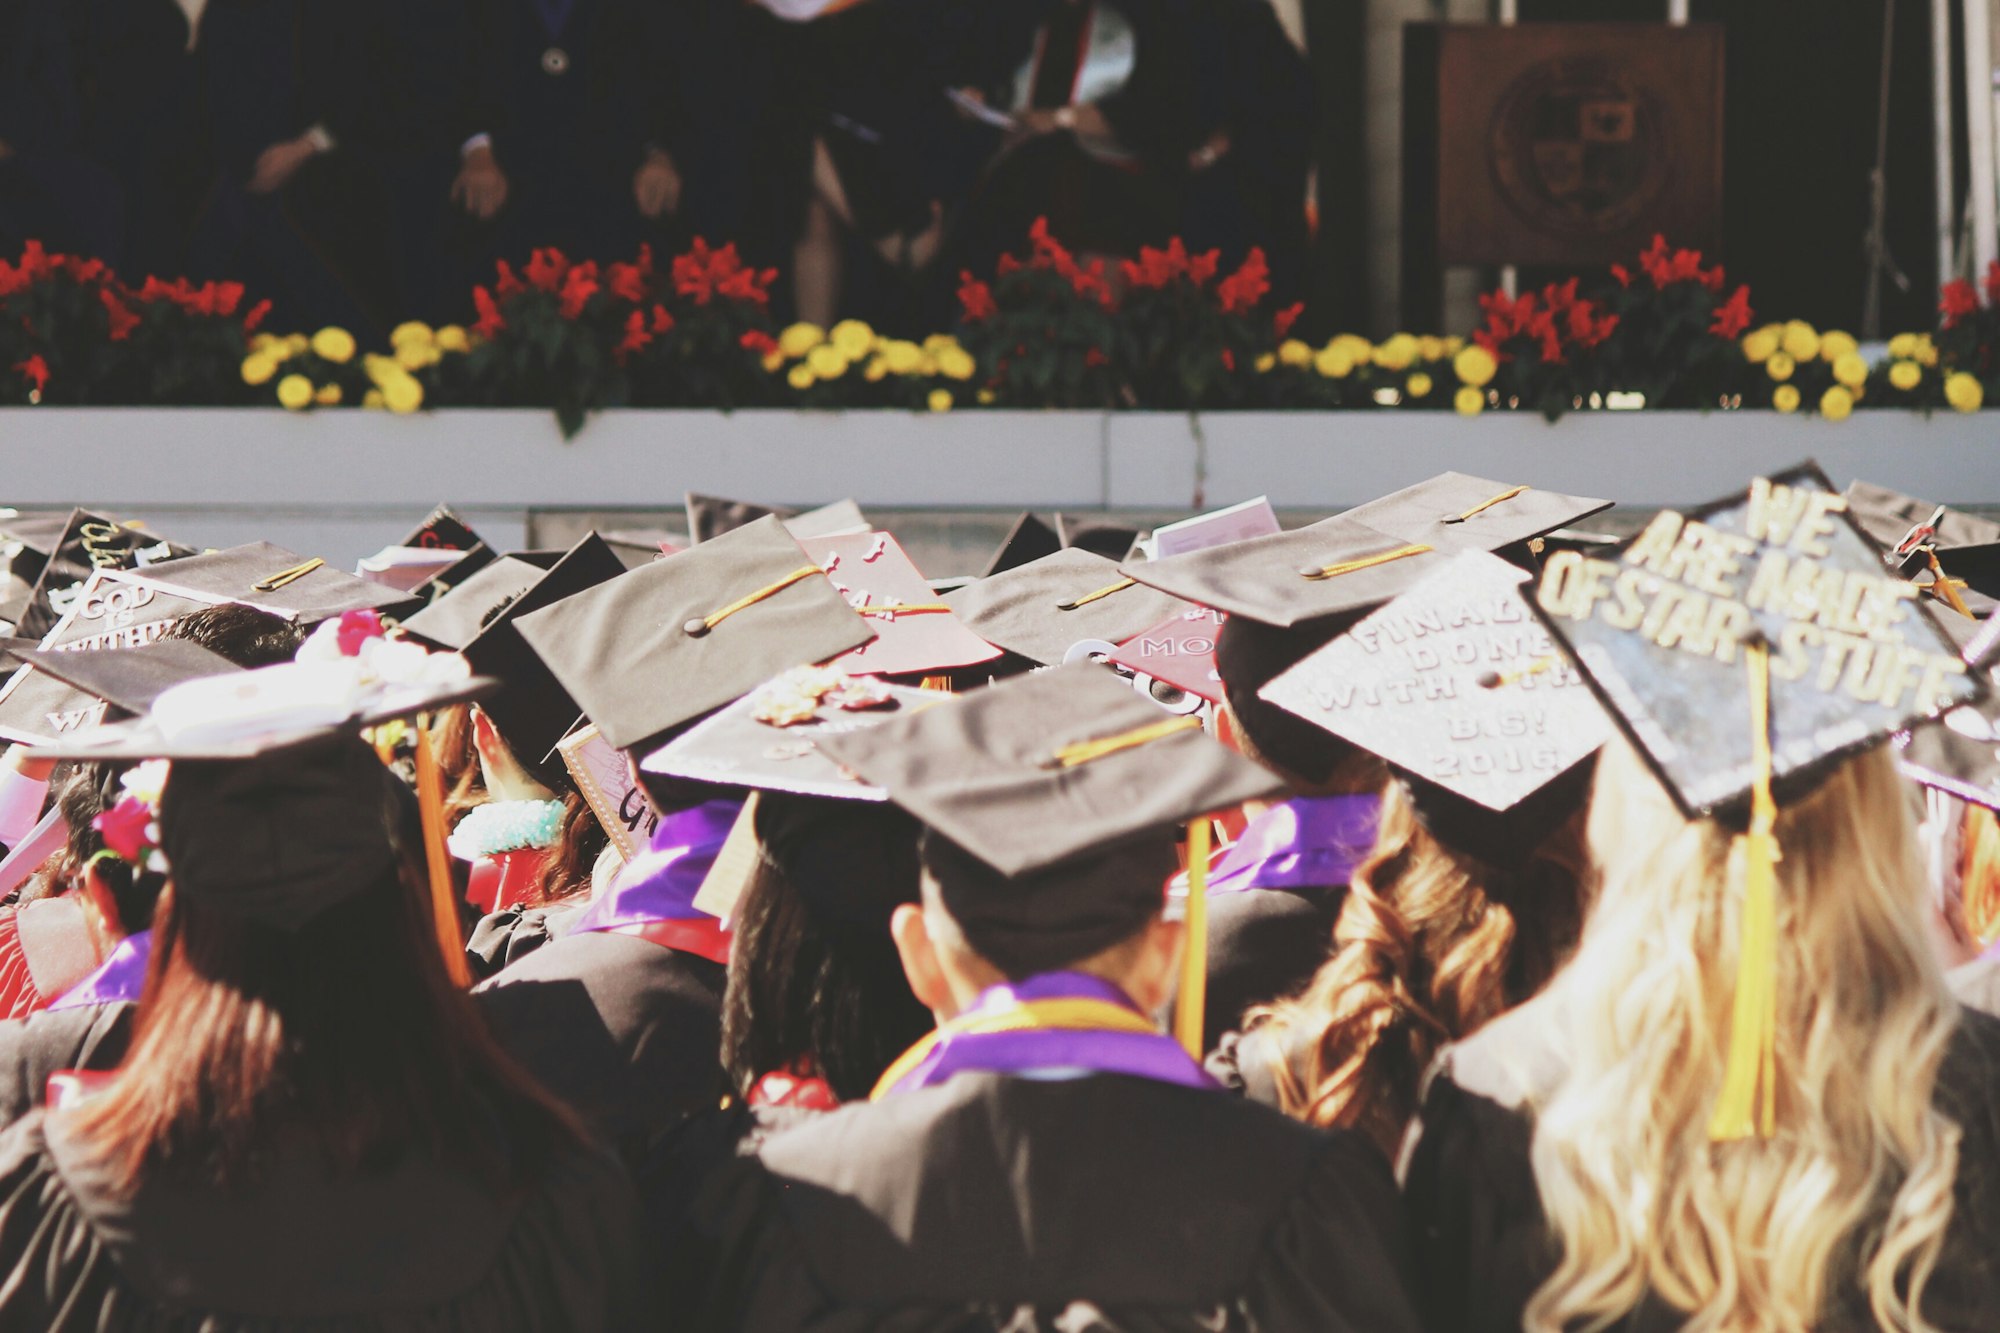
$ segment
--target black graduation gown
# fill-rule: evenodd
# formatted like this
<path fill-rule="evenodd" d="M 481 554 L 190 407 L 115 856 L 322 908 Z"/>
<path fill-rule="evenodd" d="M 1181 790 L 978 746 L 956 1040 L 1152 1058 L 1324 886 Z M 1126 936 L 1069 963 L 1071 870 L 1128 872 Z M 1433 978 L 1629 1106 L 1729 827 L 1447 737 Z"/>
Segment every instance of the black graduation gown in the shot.
<path fill-rule="evenodd" d="M 1546 1227 L 1529 1158 L 1534 1123 L 1522 1100 L 1561 1070 L 1561 1059 L 1537 1030 L 1539 1015 L 1532 1006 L 1505 1016 L 1441 1055 L 1426 1095 L 1405 1182 L 1425 1325 L 1433 1333 L 1514 1333 L 1528 1301 L 1553 1270 L 1558 1257 Z M 2000 1240 L 2000 1083 L 2000 1021 L 1968 1010 L 1941 1066 L 1934 1101 L 1963 1128 L 1954 1214 L 1937 1270 L 1928 1285 L 1921 1313 L 1943 1333 L 1991 1329 L 2000 1303 L 2000 1267 L 1992 1259 Z M 1817 1333 L 1874 1333 L 1876 1325 L 1859 1284 L 1830 1301 Z M 1673 1333 L 1685 1322 L 1682 1314 L 1651 1300 L 1616 1326 L 1616 1333 Z"/>
<path fill-rule="evenodd" d="M 1215 1050 L 1225 1033 L 1240 1027 L 1247 1010 L 1294 993 L 1305 986 L 1328 956 L 1345 889 L 1339 887 L 1322 889 L 1252 889 L 1209 896 L 1209 947 L 1204 1049 Z"/>
<path fill-rule="evenodd" d="M 698 1327 L 758 1332 L 781 1330 L 1241 1330 L 1395 1333 L 1417 1327 L 1404 1285 L 1408 1264 L 1395 1185 L 1381 1156 L 1357 1136 L 1308 1129 L 1260 1107 L 1211 1091 L 1107 1074 L 1055 1081 L 966 1072 L 941 1085 L 834 1112 L 777 1135 L 718 1175 L 698 1210 L 713 1277 Z"/>
<path fill-rule="evenodd" d="M 636 1163 L 656 1136 L 691 1113 L 717 1106 L 727 1087 L 719 1063 L 721 1002 L 727 968 L 706 959 L 663 947 L 639 937 L 591 931 L 554 941 L 501 972 L 474 992 L 494 1034 L 543 1085 L 580 1112 L 602 1139 Z"/>
<path fill-rule="evenodd" d="M 116 1068 L 123 1058 L 131 1037 L 136 1006 L 125 1002 L 33 1013 L 25 1018 L 0 1022 L 0 1126 L 10 1125 L 45 1102 L 48 1079 L 53 1074 L 69 1070 L 104 1071 Z"/>
<path fill-rule="evenodd" d="M 119 263 L 122 234 L 122 197 L 111 175 L 79 155 L 80 115 L 69 37 L 59 0 L 15 0 L 0 9 L 0 143 L 8 150 L 0 159 L 0 254 L 16 256 L 27 239 L 41 239 L 51 250 L 70 251 Z"/>
<path fill-rule="evenodd" d="M 563 937 L 588 905 L 588 899 L 580 898 L 538 906 L 517 904 L 489 913 L 474 925 L 466 946 L 467 959 L 476 979 L 483 980 L 516 963 L 552 941 Z"/>
<path fill-rule="evenodd" d="M 65 1113 L 35 1112 L 0 1137 L 0 1327 L 66 1333 L 199 1329 L 203 1333 L 279 1333 L 284 1330 L 450 1333 L 540 1329 L 629 1329 L 637 1326 L 633 1251 L 634 1201 L 626 1175 L 607 1155 L 578 1147 L 560 1152 L 535 1190 L 513 1199 L 463 1172 L 418 1158 L 358 1179 L 332 1179 L 306 1158 L 280 1158 L 262 1185 L 236 1192 L 143 1185 L 133 1200 L 120 1200 L 64 1134 Z"/>

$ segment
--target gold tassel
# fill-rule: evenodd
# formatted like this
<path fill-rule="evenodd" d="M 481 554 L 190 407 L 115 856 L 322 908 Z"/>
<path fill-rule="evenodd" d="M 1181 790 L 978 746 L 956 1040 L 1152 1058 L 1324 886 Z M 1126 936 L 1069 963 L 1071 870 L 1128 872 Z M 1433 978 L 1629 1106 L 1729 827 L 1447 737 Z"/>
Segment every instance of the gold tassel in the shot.
<path fill-rule="evenodd" d="M 1958 584 L 1948 576 L 1944 570 L 1934 547 L 1926 547 L 1924 551 L 1928 565 L 1933 574 L 1933 583 L 1930 590 L 1960 615 L 1970 619 L 1976 619 L 1957 591 Z"/>
<path fill-rule="evenodd" d="M 473 984 L 461 937 L 445 838 L 442 782 L 432 741 L 429 715 L 419 714 L 416 721 L 416 777 L 435 927 L 448 976 L 462 990 Z"/>
<path fill-rule="evenodd" d="M 1182 732 L 1197 729 L 1201 726 L 1201 720 L 1194 716 L 1175 716 L 1161 721 L 1103 738 L 1067 744 L 1056 750 L 1044 767 L 1053 768 L 1072 768 L 1151 743 Z"/>
<path fill-rule="evenodd" d="M 1208 950 L 1207 879 L 1211 845 L 1211 824 L 1206 814 L 1190 823 L 1187 840 L 1188 882 L 1185 918 L 1185 948 L 1175 1014 L 1175 1035 L 1193 1059 L 1200 1061 L 1205 1054 L 1204 1043 L 1206 972 Z"/>
<path fill-rule="evenodd" d="M 1775 833 L 1777 806 L 1772 793 L 1772 759 L 1769 724 L 1769 646 L 1761 641 L 1746 646 L 1745 658 L 1749 675 L 1754 771 L 1749 831 L 1735 839 L 1730 860 L 1732 877 L 1740 866 L 1744 889 L 1741 916 L 1738 972 L 1732 1017 L 1732 1029 L 1723 1085 L 1710 1125 L 1711 1141 L 1729 1141 L 1770 1136 L 1775 1132 L 1776 912 L 1776 862 L 1782 857 Z"/>

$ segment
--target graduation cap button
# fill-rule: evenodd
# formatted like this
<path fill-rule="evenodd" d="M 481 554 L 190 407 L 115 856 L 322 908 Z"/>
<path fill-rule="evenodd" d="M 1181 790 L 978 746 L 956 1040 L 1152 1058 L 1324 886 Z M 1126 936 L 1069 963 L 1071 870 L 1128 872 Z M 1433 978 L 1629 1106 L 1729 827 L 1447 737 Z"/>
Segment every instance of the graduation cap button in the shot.
<path fill-rule="evenodd" d="M 704 636 L 710 632 L 711 626 L 705 618 L 691 618 L 684 623 L 683 630 L 690 637 L 699 638 Z"/>

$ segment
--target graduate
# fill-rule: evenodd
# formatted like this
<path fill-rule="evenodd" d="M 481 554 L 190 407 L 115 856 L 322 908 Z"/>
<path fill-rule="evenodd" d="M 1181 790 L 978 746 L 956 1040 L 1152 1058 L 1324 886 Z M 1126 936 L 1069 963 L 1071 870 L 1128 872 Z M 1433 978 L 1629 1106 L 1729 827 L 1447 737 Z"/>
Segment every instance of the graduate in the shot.
<path fill-rule="evenodd" d="M 1854 1330 L 1986 1328 L 2000 1295 L 1991 1259 L 2000 1221 L 1993 1166 L 2000 1139 L 1993 1098 L 2000 1025 L 1953 1002 L 1928 938 L 1913 792 L 1884 743 L 1892 734 L 1982 692 L 1910 585 L 1894 578 L 1818 470 L 1805 465 L 1686 515 L 1667 510 L 1609 556 L 1552 555 L 1535 594 L 1538 610 L 1575 655 L 1621 729 L 1598 762 L 1587 831 L 1599 889 L 1577 953 L 1541 995 L 1445 1052 L 1431 1081 L 1406 1177 L 1427 1326 L 1437 1330 L 1736 1327 Z"/>
<path fill-rule="evenodd" d="M 1118 1327 L 1412 1329 L 1397 1199 L 1385 1164 L 1362 1139 L 1312 1131 L 1219 1091 L 1181 1044 L 1154 1025 L 1178 969 L 1183 928 L 1163 917 L 1177 822 L 1272 791 L 1274 779 L 1138 696 L 1101 665 L 1081 663 L 987 688 L 867 730 L 821 740 L 820 747 L 924 821 L 921 906 L 899 907 L 891 925 L 913 992 L 935 1012 L 941 1027 L 890 1066 L 867 1105 L 849 1107 L 770 1137 L 756 1155 L 730 1165 L 703 1198 L 699 1220 L 715 1256 L 698 1328 L 1057 1328 L 1079 1319 Z"/>
<path fill-rule="evenodd" d="M 415 800 L 356 729 L 460 700 L 490 684 L 467 676 L 464 661 L 352 636 L 353 653 L 186 682 L 163 694 L 144 718 L 74 734 L 58 748 L 89 761 L 163 757 L 125 790 L 146 818 L 132 861 L 168 877 L 130 1052 L 115 1073 L 65 1077 L 55 1107 L 32 1113 L 0 1138 L 0 1322 L 9 1327 L 135 1329 L 188 1321 L 209 1329 L 633 1327 L 632 1192 L 617 1164 L 586 1144 L 572 1118 L 501 1054 L 449 977 Z"/>

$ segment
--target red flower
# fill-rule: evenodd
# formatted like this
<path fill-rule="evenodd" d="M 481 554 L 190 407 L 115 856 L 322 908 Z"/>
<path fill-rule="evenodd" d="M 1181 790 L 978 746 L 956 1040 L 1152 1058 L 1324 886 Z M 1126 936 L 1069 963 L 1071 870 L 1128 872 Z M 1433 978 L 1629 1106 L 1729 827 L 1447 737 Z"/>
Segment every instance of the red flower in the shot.
<path fill-rule="evenodd" d="M 1233 350 L 1226 347 L 1221 350 L 1220 357 L 1225 370 L 1233 373 L 1236 369 L 1237 364 Z"/>
<path fill-rule="evenodd" d="M 111 342 L 126 342 L 134 328 L 142 322 L 141 317 L 124 304 L 110 285 L 99 289 L 100 299 L 106 309 L 108 321 L 108 336 Z"/>
<path fill-rule="evenodd" d="M 1224 314 L 1246 314 L 1257 306 L 1270 290 L 1266 258 L 1261 248 L 1253 247 L 1238 270 L 1220 283 L 1216 290 L 1218 305 Z"/>
<path fill-rule="evenodd" d="M 623 365 L 631 353 L 642 350 L 653 341 L 652 334 L 648 331 L 646 316 L 642 310 L 632 310 L 626 320 L 624 337 L 614 350 L 614 357 L 618 364 Z"/>
<path fill-rule="evenodd" d="M 152 808 L 136 797 L 126 796 L 111 808 L 93 817 L 92 826 L 100 835 L 107 849 L 121 859 L 136 866 L 152 844 L 149 832 L 157 817 Z"/>
<path fill-rule="evenodd" d="M 53 262 L 53 267 L 68 273 L 72 280 L 79 284 L 87 284 L 95 281 L 101 277 L 110 278 L 110 274 L 103 262 L 97 259 L 84 260 L 73 256 L 57 256 Z"/>
<path fill-rule="evenodd" d="M 590 261 L 568 270 L 560 292 L 560 313 L 566 320 L 575 320 L 580 316 L 591 298 L 600 291 L 595 264 Z"/>
<path fill-rule="evenodd" d="M 55 264 L 40 241 L 31 239 L 25 242 L 22 256 L 19 266 L 21 272 L 30 280 L 38 280 L 50 276 L 55 270 Z"/>
<path fill-rule="evenodd" d="M 619 299 L 635 304 L 644 302 L 646 294 L 646 277 L 637 264 L 613 263 L 606 269 L 606 287 Z"/>
<path fill-rule="evenodd" d="M 998 276 L 1003 278 L 1017 272 L 1022 266 L 1021 262 L 1014 256 L 1010 254 L 1003 254 L 998 260 L 996 270 Z"/>
<path fill-rule="evenodd" d="M 1187 268 L 1187 274 L 1190 280 L 1197 285 L 1204 285 L 1214 277 L 1219 267 L 1220 250 L 1212 249 L 1190 259 Z"/>
<path fill-rule="evenodd" d="M 663 305 L 656 303 L 652 309 L 652 321 L 651 332 L 655 335 L 662 335 L 670 331 L 675 326 L 675 319 L 669 310 Z"/>
<path fill-rule="evenodd" d="M 529 285 L 539 290 L 550 292 L 558 291 L 569 266 L 567 260 L 560 251 L 553 248 L 535 250 L 524 270 Z"/>
<path fill-rule="evenodd" d="M 1631 271 L 1621 264 L 1612 264 L 1610 271 L 1621 287 L 1629 288 L 1631 280 Z"/>
<path fill-rule="evenodd" d="M 1087 368 L 1094 368 L 1109 365 L 1109 357 L 1102 349 L 1094 346 L 1086 350 L 1084 363 Z M 1017 348 L 1017 353 L 1024 353 L 1026 348 Z"/>
<path fill-rule="evenodd" d="M 496 263 L 497 277 L 495 288 L 498 296 L 503 299 L 526 290 L 526 286 L 517 275 L 511 265 L 506 260 L 501 260 Z"/>
<path fill-rule="evenodd" d="M 336 632 L 338 648 L 342 656 L 353 657 L 360 655 L 363 644 L 369 640 L 384 637 L 384 626 L 379 612 L 373 609 L 348 610 L 340 616 Z"/>
<path fill-rule="evenodd" d="M 215 284 L 215 313 L 224 316 L 233 315 L 245 293 L 245 287 L 240 283 L 229 280 Z"/>
<path fill-rule="evenodd" d="M 1979 306 L 1979 298 L 1971 283 L 1962 279 L 1956 279 L 1945 285 L 1940 294 L 1940 309 L 1942 313 L 1944 328 L 1951 329 L 1964 319 L 1977 313 Z"/>
<path fill-rule="evenodd" d="M 1299 302 L 1276 312 L 1273 318 L 1273 327 L 1276 338 L 1284 340 L 1304 311 L 1304 302 Z"/>
<path fill-rule="evenodd" d="M 38 398 L 43 393 L 50 378 L 50 372 L 46 361 L 39 353 L 13 365 L 12 369 L 22 374 L 29 383 L 33 395 Z"/>
<path fill-rule="evenodd" d="M 1988 302 L 2000 304 L 2000 260 L 1990 262 L 1984 281 L 1984 288 Z"/>
<path fill-rule="evenodd" d="M 1749 303 L 1749 291 L 1747 285 L 1739 285 L 1729 301 L 1717 307 L 1709 331 L 1719 337 L 1732 340 L 1738 338 L 1747 328 L 1754 316 Z"/>
<path fill-rule="evenodd" d="M 246 315 L 243 322 L 243 330 L 246 335 L 253 333 L 263 322 L 272 308 L 272 302 L 268 299 L 257 302 Z"/>
<path fill-rule="evenodd" d="M 751 329 L 742 334 L 739 340 L 741 346 L 755 355 L 761 357 L 767 356 L 779 350 L 778 342 L 769 334 L 761 330 Z"/>
<path fill-rule="evenodd" d="M 961 284 L 957 293 L 967 322 L 978 322 L 995 316 L 998 312 L 991 288 L 986 282 L 976 279 L 969 270 L 961 272 Z"/>
<path fill-rule="evenodd" d="M 473 293 L 474 303 L 479 317 L 473 331 L 483 337 L 490 338 L 507 327 L 506 322 L 492 293 L 485 286 L 476 286 Z"/>

